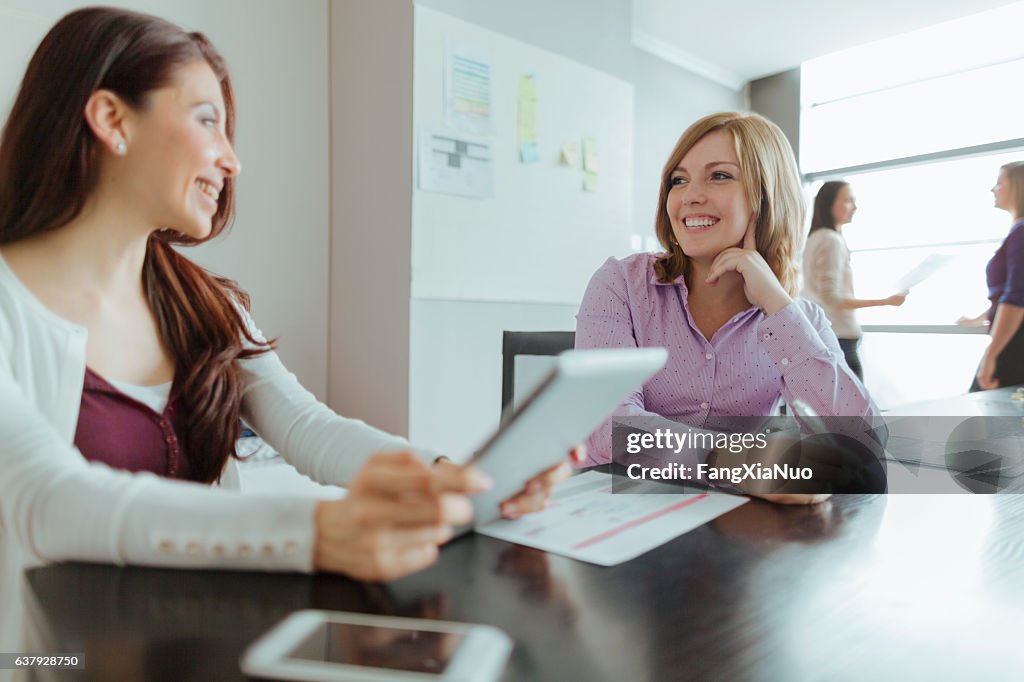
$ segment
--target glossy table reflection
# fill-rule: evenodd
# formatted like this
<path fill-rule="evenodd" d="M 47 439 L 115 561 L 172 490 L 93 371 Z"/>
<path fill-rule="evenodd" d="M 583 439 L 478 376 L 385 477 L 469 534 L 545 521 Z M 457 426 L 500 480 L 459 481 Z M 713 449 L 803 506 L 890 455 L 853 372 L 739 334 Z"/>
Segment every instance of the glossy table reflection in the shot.
<path fill-rule="evenodd" d="M 818 507 L 780 507 L 756 500 L 629 563 L 610 568 L 597 567 L 481 536 L 464 537 L 445 548 L 436 567 L 388 585 L 366 585 L 338 577 L 181 571 L 68 564 L 27 571 L 23 593 L 29 639 L 53 650 L 86 652 L 87 671 L 47 675 L 42 679 L 133 680 L 239 680 L 238 657 L 248 643 L 292 610 L 309 607 L 487 623 L 502 627 L 517 642 L 504 680 L 632 680 L 739 679 L 747 680 L 1016 679 L 1024 675 L 1024 649 L 1019 639 L 1024 602 L 1024 496 L 984 495 L 843 496 Z"/>

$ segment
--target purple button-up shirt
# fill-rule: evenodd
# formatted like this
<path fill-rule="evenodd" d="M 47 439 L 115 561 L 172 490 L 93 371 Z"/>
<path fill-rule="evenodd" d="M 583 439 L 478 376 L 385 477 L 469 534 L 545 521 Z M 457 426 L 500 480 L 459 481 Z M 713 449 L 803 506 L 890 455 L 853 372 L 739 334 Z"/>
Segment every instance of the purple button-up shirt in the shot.
<path fill-rule="evenodd" d="M 829 322 L 818 304 L 799 298 L 769 317 L 756 306 L 734 315 L 708 341 L 694 324 L 688 305 L 688 289 L 682 276 L 667 285 L 659 282 L 653 268 L 655 254 L 641 253 L 619 260 L 611 258 L 592 276 L 577 316 L 576 349 L 663 347 L 670 353 L 667 365 L 622 402 L 612 416 L 671 416 L 692 427 L 706 427 L 709 417 L 767 416 L 776 412 L 782 398 L 791 404 L 800 399 L 818 415 L 870 417 L 876 413 L 864 387 L 847 366 Z M 611 460 L 611 422 L 610 418 L 588 438 L 588 466 Z"/>

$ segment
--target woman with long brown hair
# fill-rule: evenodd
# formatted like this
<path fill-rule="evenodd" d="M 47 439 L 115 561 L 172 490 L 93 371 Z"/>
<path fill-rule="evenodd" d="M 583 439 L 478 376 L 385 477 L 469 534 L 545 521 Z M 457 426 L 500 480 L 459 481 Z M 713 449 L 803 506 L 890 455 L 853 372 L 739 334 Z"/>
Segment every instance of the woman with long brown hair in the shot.
<path fill-rule="evenodd" d="M 472 511 L 467 496 L 488 486 L 481 473 L 447 463 L 437 466 L 403 440 L 333 413 L 299 385 L 249 318 L 249 298 L 235 283 L 205 271 L 172 247 L 204 243 L 230 227 L 240 163 L 233 148 L 235 113 L 231 81 L 222 58 L 206 38 L 154 17 L 116 9 L 88 8 L 66 15 L 51 29 L 32 57 L 0 141 L 0 540 L 16 542 L 33 560 L 83 560 L 156 565 L 335 571 L 366 579 L 389 579 L 431 564 L 454 524 L 466 521 Z M 251 496 L 212 487 L 235 455 L 241 417 L 300 471 L 323 483 L 350 485 L 343 500 Z M 569 467 L 559 466 L 533 479 L 530 492 L 506 502 L 506 513 L 536 509 Z"/>

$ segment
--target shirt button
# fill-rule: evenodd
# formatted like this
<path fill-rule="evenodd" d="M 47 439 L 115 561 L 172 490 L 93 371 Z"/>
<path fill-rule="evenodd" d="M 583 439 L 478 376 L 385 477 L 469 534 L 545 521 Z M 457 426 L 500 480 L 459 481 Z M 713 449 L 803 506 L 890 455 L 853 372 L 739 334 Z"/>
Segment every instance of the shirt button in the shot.
<path fill-rule="evenodd" d="M 766 340 L 770 340 L 771 336 L 771 334 L 770 333 L 766 333 L 763 335 L 763 339 Z"/>
<path fill-rule="evenodd" d="M 782 358 L 780 362 L 784 366 L 789 364 L 789 359 L 787 358 Z"/>
<path fill-rule="evenodd" d="M 702 402 L 700 405 L 701 409 L 708 409 L 709 405 L 710 404 L 706 402 Z"/>
<path fill-rule="evenodd" d="M 216 543 L 212 548 L 213 554 L 218 557 L 225 557 L 227 553 L 226 546 L 222 543 Z"/>
<path fill-rule="evenodd" d="M 275 555 L 275 549 L 272 543 L 264 543 L 261 548 L 261 554 L 267 557 Z"/>
<path fill-rule="evenodd" d="M 242 557 L 249 557 L 252 553 L 252 546 L 246 543 L 243 543 L 238 546 L 238 555 Z"/>
<path fill-rule="evenodd" d="M 710 360 L 713 358 L 713 354 L 709 352 L 705 354 L 706 359 Z"/>
<path fill-rule="evenodd" d="M 171 541 L 166 539 L 159 542 L 158 547 L 159 550 L 164 553 L 169 553 L 174 551 L 174 543 Z"/>
<path fill-rule="evenodd" d="M 186 546 L 186 553 L 193 555 L 198 555 L 201 553 L 202 547 L 200 543 L 196 541 L 190 541 Z"/>
<path fill-rule="evenodd" d="M 284 553 L 289 555 L 294 554 L 298 551 L 299 545 L 296 541 L 290 540 L 284 543 L 283 548 Z"/>

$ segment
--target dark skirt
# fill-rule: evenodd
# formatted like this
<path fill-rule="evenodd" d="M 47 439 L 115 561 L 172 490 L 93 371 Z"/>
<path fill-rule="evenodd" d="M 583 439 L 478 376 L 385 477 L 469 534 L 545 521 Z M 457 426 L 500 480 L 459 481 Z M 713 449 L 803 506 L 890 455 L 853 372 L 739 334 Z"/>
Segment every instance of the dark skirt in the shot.
<path fill-rule="evenodd" d="M 999 387 L 1015 386 L 1024 384 L 1024 323 L 1018 328 L 1009 342 L 997 358 L 995 376 L 998 381 Z M 976 371 L 970 390 L 972 392 L 982 390 L 978 383 Z"/>
<path fill-rule="evenodd" d="M 861 363 L 857 351 L 861 338 L 847 339 L 839 338 L 838 341 L 843 352 L 847 365 L 858 378 L 863 382 L 863 372 Z"/>

